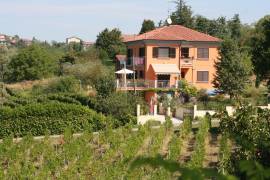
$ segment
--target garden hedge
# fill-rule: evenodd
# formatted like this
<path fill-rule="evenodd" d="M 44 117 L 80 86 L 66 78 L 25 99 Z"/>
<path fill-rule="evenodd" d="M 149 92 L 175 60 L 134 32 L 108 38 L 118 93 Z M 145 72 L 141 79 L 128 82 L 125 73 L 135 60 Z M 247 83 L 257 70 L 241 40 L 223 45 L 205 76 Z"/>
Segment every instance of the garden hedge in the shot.
<path fill-rule="evenodd" d="M 45 103 L 36 103 L 28 104 L 24 106 L 18 106 L 15 108 L 6 107 L 0 108 L 0 138 L 6 137 L 12 134 L 16 137 L 26 135 L 30 133 L 35 136 L 44 135 L 47 131 L 51 134 L 62 134 L 67 127 L 71 128 L 73 132 L 80 132 L 87 129 L 94 131 L 104 128 L 106 122 L 110 121 L 112 123 L 114 122 L 112 118 L 107 117 L 81 105 L 61 103 L 59 102 L 47 102 Z"/>

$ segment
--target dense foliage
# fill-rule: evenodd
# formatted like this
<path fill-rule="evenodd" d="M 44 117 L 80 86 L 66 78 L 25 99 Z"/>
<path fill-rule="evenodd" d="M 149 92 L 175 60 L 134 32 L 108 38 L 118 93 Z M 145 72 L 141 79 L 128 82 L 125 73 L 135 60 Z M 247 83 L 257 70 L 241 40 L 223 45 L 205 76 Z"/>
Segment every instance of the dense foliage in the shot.
<path fill-rule="evenodd" d="M 122 38 L 121 31 L 117 29 L 114 29 L 110 30 L 106 28 L 106 29 L 99 33 L 99 34 L 97 37 L 95 46 L 102 51 L 106 52 L 108 56 L 111 60 L 113 60 L 117 54 L 124 54 L 126 50 L 125 51 L 125 46 L 123 42 L 122 43 Z"/>
<path fill-rule="evenodd" d="M 1 126 L 0 135 L 1 138 L 6 137 L 10 135 L 19 136 L 23 136 L 29 134 L 36 136 L 43 135 L 47 132 L 51 134 L 59 134 L 63 133 L 65 128 L 70 127 L 73 132 L 80 132 L 87 129 L 92 131 L 96 131 L 102 129 L 106 123 L 109 123 L 110 119 L 87 108 L 80 105 L 54 102 L 49 102 L 47 103 L 31 103 L 24 106 L 18 106 L 15 108 L 11 108 L 5 107 L 0 109 L 0 122 Z"/>
<path fill-rule="evenodd" d="M 214 79 L 213 83 L 215 87 L 216 88 L 227 94 L 229 94 L 231 98 L 238 96 L 239 94 L 243 92 L 248 82 L 252 71 L 249 57 L 246 54 L 240 53 L 238 46 L 234 41 L 230 40 L 225 40 L 222 44 L 219 52 L 220 56 L 219 60 L 215 62 L 215 67 L 217 71 L 215 75 L 214 74 Z"/>
<path fill-rule="evenodd" d="M 234 154 L 227 159 L 232 164 L 229 166 L 227 166 L 227 171 L 241 176 L 245 176 L 240 172 L 241 164 L 239 164 L 239 161 L 244 160 L 249 160 L 260 163 L 265 169 L 270 167 L 269 161 L 270 163 L 270 143 L 269 145 L 270 139 L 270 111 L 267 109 L 262 109 L 251 106 L 243 106 L 236 110 L 236 113 L 232 117 L 227 114 L 227 112 L 222 112 L 219 116 L 221 123 L 221 129 L 226 136 L 229 136 L 230 139 L 234 140 L 238 147 Z"/>
<path fill-rule="evenodd" d="M 49 53 L 43 48 L 37 45 L 32 45 L 19 51 L 18 55 L 12 58 L 12 59 L 8 65 L 9 72 L 8 75 L 8 79 L 11 81 L 33 80 L 44 78 L 45 78 L 52 75 L 55 71 L 55 65 Z"/>
<path fill-rule="evenodd" d="M 110 115 L 114 117 L 118 120 L 119 124 L 120 125 L 124 125 L 128 123 L 136 123 L 136 119 L 135 115 L 137 103 L 141 105 L 145 112 L 144 113 L 148 112 L 147 111 L 147 106 L 146 104 L 140 95 L 136 96 L 132 95 L 134 94 L 128 93 L 117 92 L 115 93 L 111 93 L 111 94 L 104 97 L 102 96 L 98 96 L 94 98 L 91 98 L 89 103 L 89 107 L 96 110 L 96 111 L 104 113 L 106 115 Z"/>
<path fill-rule="evenodd" d="M 251 46 L 252 46 L 251 50 L 253 57 L 253 63 L 255 68 L 255 72 L 257 76 L 257 81 L 258 83 L 263 80 L 268 80 L 269 82 L 270 68 L 270 62 L 269 58 L 270 54 L 270 30 L 269 32 L 270 26 L 270 16 L 268 15 L 263 18 L 256 24 L 255 28 L 255 32 L 252 37 L 251 42 Z"/>
<path fill-rule="evenodd" d="M 139 34 L 142 34 L 150 31 L 155 29 L 155 25 L 153 21 L 151 20 L 144 20 L 142 24 L 142 26 Z"/>
<path fill-rule="evenodd" d="M 187 5 L 186 4 L 184 0 L 176 0 L 178 1 L 174 1 L 176 5 L 176 9 L 171 15 L 171 17 L 173 24 L 183 25 L 183 26 L 191 28 L 193 27 L 193 20 L 191 7 Z"/>

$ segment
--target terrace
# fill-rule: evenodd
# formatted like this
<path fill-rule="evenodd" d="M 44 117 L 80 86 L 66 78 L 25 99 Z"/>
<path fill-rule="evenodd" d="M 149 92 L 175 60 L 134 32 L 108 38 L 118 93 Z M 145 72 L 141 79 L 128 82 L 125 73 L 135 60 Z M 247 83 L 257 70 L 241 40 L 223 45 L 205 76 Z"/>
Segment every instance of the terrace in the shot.
<path fill-rule="evenodd" d="M 137 90 L 155 89 L 169 89 L 178 88 L 178 81 L 175 82 L 177 83 L 172 83 L 168 80 L 152 80 L 134 79 L 136 80 L 129 79 L 126 81 L 126 85 L 125 82 L 123 80 L 119 79 L 117 79 L 116 82 L 116 86 L 118 90 L 134 90 L 134 88 Z"/>

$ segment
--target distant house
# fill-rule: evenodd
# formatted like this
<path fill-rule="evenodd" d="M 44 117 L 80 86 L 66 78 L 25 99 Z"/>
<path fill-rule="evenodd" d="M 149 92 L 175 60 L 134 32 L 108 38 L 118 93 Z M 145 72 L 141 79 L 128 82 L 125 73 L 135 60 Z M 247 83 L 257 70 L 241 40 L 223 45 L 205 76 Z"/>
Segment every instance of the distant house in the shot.
<path fill-rule="evenodd" d="M 84 51 L 85 50 L 90 47 L 94 45 L 94 43 L 92 42 L 86 41 L 83 41 L 82 43 Z"/>
<path fill-rule="evenodd" d="M 77 43 L 82 43 L 83 41 L 79 38 L 74 36 L 72 37 L 66 38 L 66 44 Z"/>
<path fill-rule="evenodd" d="M 10 43 L 8 43 L 8 39 L 6 35 L 2 34 L 0 34 L 0 46 L 6 46 Z"/>
<path fill-rule="evenodd" d="M 21 39 L 23 43 L 27 46 L 30 46 L 31 45 L 33 41 L 29 39 Z"/>

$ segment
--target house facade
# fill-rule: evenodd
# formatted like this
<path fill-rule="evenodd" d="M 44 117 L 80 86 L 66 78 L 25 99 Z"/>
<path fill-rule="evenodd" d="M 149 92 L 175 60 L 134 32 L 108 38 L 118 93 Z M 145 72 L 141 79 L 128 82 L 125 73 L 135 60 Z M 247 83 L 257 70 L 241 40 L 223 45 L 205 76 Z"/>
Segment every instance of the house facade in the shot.
<path fill-rule="evenodd" d="M 135 72 L 135 78 L 130 76 L 124 85 L 120 78 L 118 75 L 117 86 L 118 90 L 145 90 L 145 99 L 149 102 L 158 95 L 153 89 L 165 90 L 177 88 L 179 80 L 184 79 L 190 84 L 194 85 L 196 88 L 201 89 L 214 90 L 212 82 L 215 74 L 214 62 L 218 59 L 218 48 L 220 43 L 220 39 L 196 31 L 179 25 L 168 25 L 149 32 L 140 35 L 124 36 L 124 41 L 128 49 L 127 56 L 125 60 L 126 68 Z M 117 68 L 119 69 L 123 63 L 123 58 L 118 63 Z"/>
<path fill-rule="evenodd" d="M 82 40 L 79 38 L 74 36 L 72 37 L 66 38 L 66 44 L 77 43 L 82 43 Z"/>

